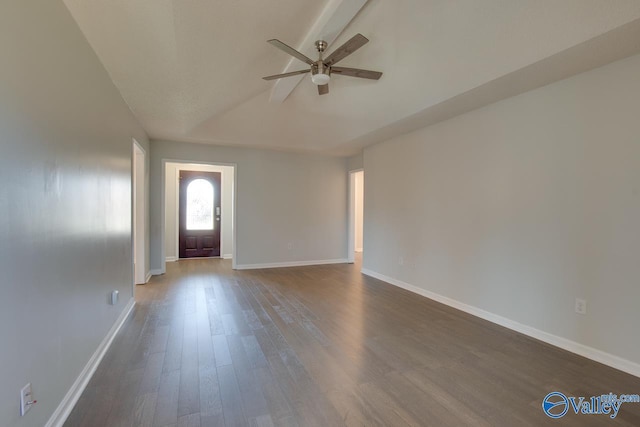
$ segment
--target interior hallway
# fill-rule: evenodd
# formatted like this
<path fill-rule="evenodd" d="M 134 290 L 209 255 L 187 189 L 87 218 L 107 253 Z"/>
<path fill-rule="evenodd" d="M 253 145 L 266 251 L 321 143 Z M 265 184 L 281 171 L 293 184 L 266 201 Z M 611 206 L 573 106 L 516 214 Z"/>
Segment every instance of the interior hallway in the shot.
<path fill-rule="evenodd" d="M 542 398 L 551 391 L 561 391 L 568 395 L 587 396 L 609 393 L 639 393 L 640 379 L 558 349 L 359 273 L 360 255 L 355 264 L 244 271 L 233 271 L 229 260 L 189 260 L 167 264 L 167 273 L 136 289 L 137 304 L 69 418 L 65 426 L 339 426 L 344 425 L 525 426 L 556 425 L 558 421 L 548 418 L 541 409 Z M 617 419 L 568 413 L 561 421 L 561 425 L 640 425 L 640 404 L 623 404 Z"/>

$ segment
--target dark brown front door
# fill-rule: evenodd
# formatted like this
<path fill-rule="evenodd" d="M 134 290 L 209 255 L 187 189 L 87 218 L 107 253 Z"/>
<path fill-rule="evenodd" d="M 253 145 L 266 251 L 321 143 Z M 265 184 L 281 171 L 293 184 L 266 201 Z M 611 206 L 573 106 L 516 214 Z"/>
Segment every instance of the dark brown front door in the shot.
<path fill-rule="evenodd" d="M 179 258 L 202 257 L 211 257 L 220 256 L 220 228 L 221 172 L 180 171 L 179 200 Z"/>

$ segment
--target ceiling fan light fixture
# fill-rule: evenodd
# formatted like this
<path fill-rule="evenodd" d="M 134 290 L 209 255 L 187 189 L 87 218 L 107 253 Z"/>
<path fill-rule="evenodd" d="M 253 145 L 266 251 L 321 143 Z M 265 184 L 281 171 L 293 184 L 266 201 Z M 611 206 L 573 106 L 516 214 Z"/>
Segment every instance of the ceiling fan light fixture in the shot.
<path fill-rule="evenodd" d="M 311 76 L 311 79 L 314 84 L 319 86 L 328 84 L 330 80 L 330 74 L 318 73 Z"/>
<path fill-rule="evenodd" d="M 326 41 L 320 40 L 315 42 L 316 48 L 318 52 L 318 60 L 314 61 L 305 55 L 276 39 L 268 40 L 268 43 L 290 55 L 311 66 L 306 69 L 294 71 L 263 77 L 264 80 L 274 80 L 286 77 L 295 76 L 311 72 L 311 79 L 314 84 L 318 86 L 318 95 L 325 95 L 329 93 L 329 83 L 331 79 L 331 74 L 376 80 L 382 76 L 382 72 L 344 67 L 336 67 L 335 64 L 351 54 L 368 42 L 368 39 L 361 34 L 357 34 L 324 59 L 323 54 L 327 47 Z"/>

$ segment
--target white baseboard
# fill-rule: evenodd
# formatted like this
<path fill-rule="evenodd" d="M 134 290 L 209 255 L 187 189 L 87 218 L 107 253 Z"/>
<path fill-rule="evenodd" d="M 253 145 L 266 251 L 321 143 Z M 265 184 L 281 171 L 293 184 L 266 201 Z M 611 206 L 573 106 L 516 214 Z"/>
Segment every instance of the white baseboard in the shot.
<path fill-rule="evenodd" d="M 320 265 L 331 264 L 346 263 L 349 261 L 345 258 L 343 259 L 313 260 L 314 261 L 301 261 L 285 262 L 275 263 L 253 264 L 236 265 L 237 270 L 259 269 L 270 268 L 277 268 L 292 267 L 305 266 Z"/>
<path fill-rule="evenodd" d="M 145 277 L 145 283 L 148 283 L 152 276 L 152 275 L 151 271 L 148 271 Z"/>
<path fill-rule="evenodd" d="M 396 279 L 389 277 L 363 267 L 361 271 L 364 274 L 412 292 L 462 311 L 491 322 L 534 338 L 560 348 L 633 375 L 640 378 L 640 364 L 622 358 L 611 354 L 532 327 L 455 300 Z"/>
<path fill-rule="evenodd" d="M 163 269 L 153 269 L 150 271 L 151 275 L 160 275 L 165 274 L 165 270 Z"/>
<path fill-rule="evenodd" d="M 228 259 L 232 259 L 232 254 L 226 254 L 219 257 L 198 257 L 198 259 L 207 258 L 215 258 Z M 170 257 L 166 257 L 165 261 L 168 262 L 175 262 L 179 260 L 179 258 L 174 256 L 168 256 Z"/>
<path fill-rule="evenodd" d="M 48 421 L 44 427 L 62 427 L 87 385 L 118 332 L 124 323 L 135 304 L 134 298 L 131 298 L 111 328 L 94 353 Z"/>

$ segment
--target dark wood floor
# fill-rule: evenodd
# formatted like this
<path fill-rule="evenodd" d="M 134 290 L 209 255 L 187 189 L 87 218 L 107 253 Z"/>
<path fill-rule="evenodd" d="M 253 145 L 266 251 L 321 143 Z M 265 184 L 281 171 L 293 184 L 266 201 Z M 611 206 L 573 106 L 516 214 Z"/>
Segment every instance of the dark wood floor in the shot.
<path fill-rule="evenodd" d="M 229 261 L 208 259 L 169 263 L 167 275 L 154 277 L 149 284 L 137 287 L 137 304 L 69 418 L 65 426 L 325 426 L 525 426 L 558 425 L 576 426 L 615 425 L 640 426 L 640 404 L 624 403 L 615 421 L 603 415 L 577 415 L 570 413 L 560 420 L 549 419 L 540 408 L 543 397 L 553 390 L 576 396 L 640 392 L 640 379 L 574 355 L 360 274 L 358 264 L 246 271 L 232 271 Z"/>

